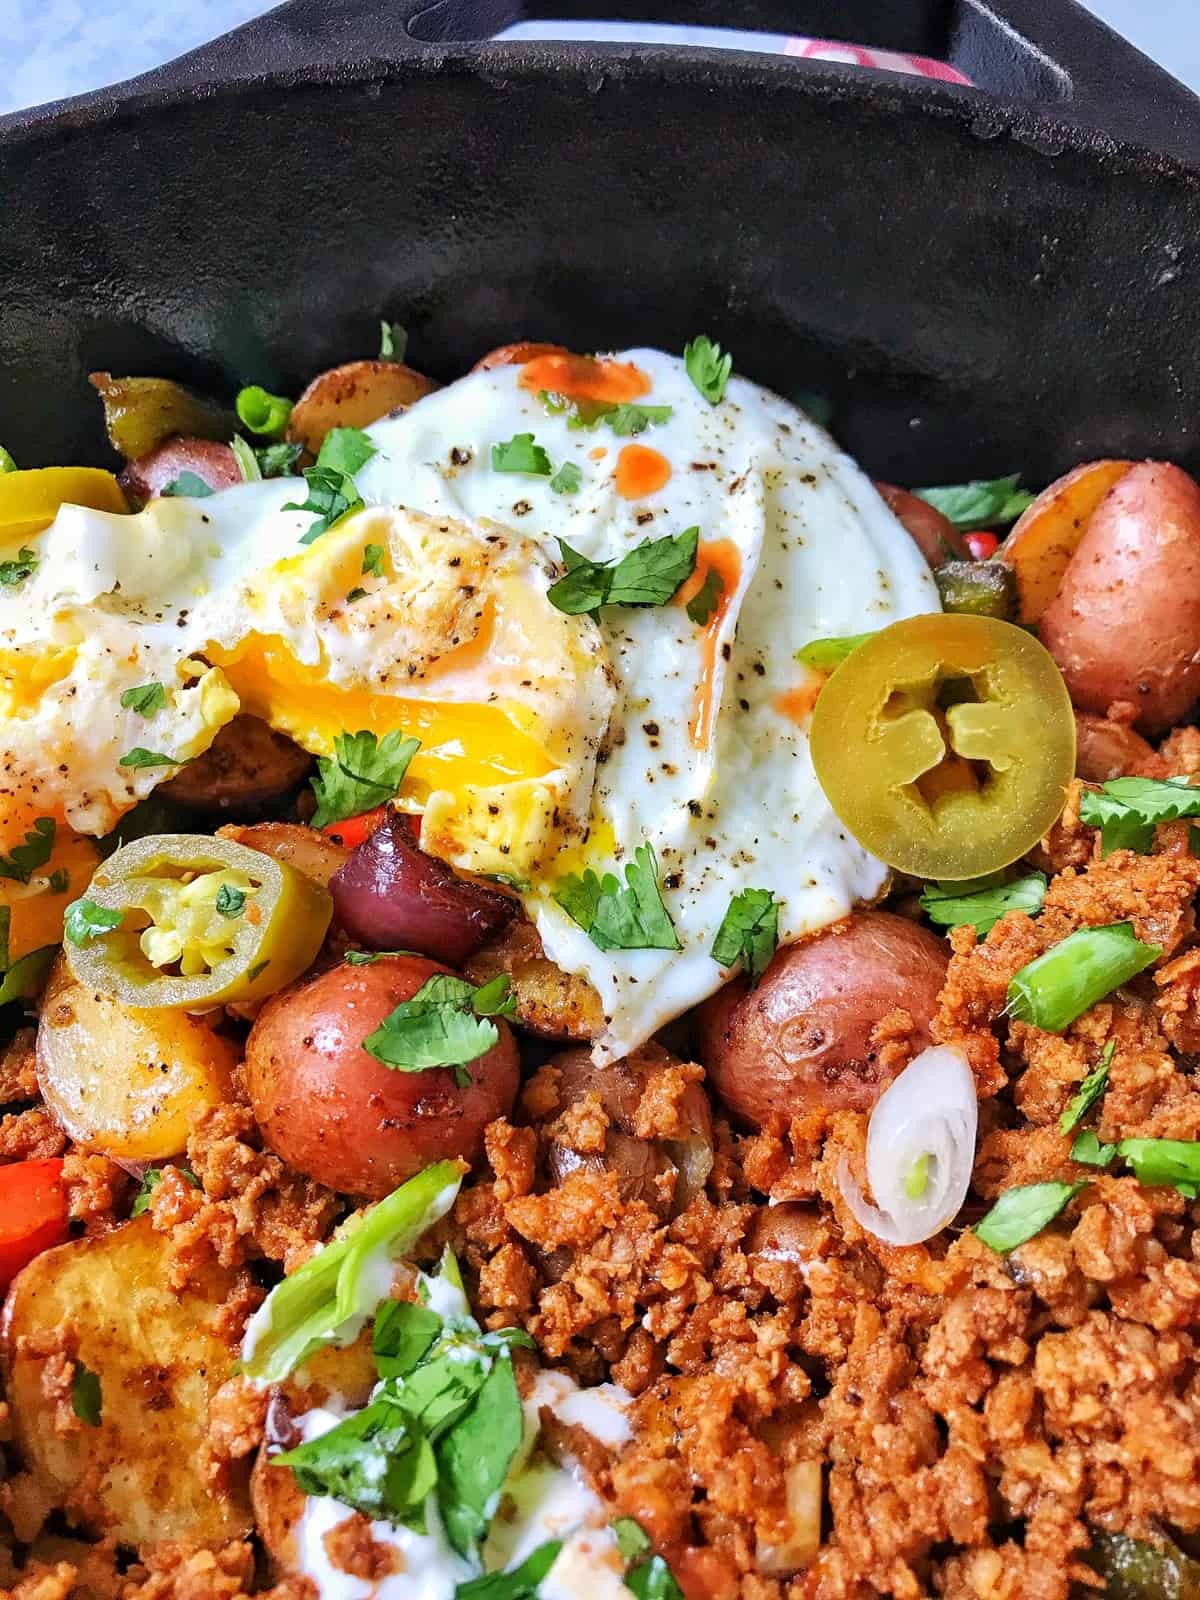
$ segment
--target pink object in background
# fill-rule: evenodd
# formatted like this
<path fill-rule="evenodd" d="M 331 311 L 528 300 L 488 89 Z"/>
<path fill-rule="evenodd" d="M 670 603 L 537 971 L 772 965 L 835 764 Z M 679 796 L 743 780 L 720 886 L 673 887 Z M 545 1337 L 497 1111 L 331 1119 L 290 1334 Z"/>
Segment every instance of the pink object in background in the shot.
<path fill-rule="evenodd" d="M 788 39 L 782 52 L 786 55 L 886 70 L 967 85 L 972 81 L 949 64 L 930 58 L 829 40 L 794 37 Z"/>

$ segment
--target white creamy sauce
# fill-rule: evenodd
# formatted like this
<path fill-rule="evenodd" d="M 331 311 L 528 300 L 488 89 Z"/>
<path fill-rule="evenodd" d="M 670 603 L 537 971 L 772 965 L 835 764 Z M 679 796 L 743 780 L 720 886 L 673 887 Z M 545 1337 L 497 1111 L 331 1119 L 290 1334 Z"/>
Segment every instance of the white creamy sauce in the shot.
<path fill-rule="evenodd" d="M 478 1574 L 478 1568 L 457 1555 L 444 1536 L 435 1497 L 430 1497 L 425 1506 L 426 1534 L 384 1521 L 371 1521 L 372 1538 L 397 1550 L 400 1570 L 375 1583 L 350 1575 L 331 1564 L 324 1537 L 353 1514 L 352 1509 L 334 1498 L 307 1496 L 296 1534 L 299 1569 L 314 1581 L 323 1600 L 453 1600 L 457 1585 Z M 297 1420 L 305 1441 L 320 1437 L 343 1419 L 335 1410 L 318 1407 Z"/>
<path fill-rule="evenodd" d="M 548 1540 L 561 1540 L 564 1546 L 539 1590 L 542 1600 L 621 1600 L 623 1565 L 609 1526 L 612 1510 L 595 1494 L 579 1470 L 555 1465 L 542 1457 L 530 1458 L 536 1444 L 541 1409 L 548 1408 L 564 1422 L 584 1427 L 601 1442 L 616 1449 L 632 1435 L 625 1411 L 632 1397 L 611 1383 L 583 1391 L 565 1374 L 543 1370 L 523 1403 L 526 1437 L 482 1549 L 484 1571 L 497 1571 L 517 1566 Z M 322 1600 L 369 1600 L 373 1592 L 382 1600 L 453 1600 L 455 1587 L 479 1571 L 456 1553 L 445 1538 L 433 1498 L 426 1506 L 426 1535 L 384 1522 L 372 1522 L 373 1538 L 400 1551 L 405 1569 L 373 1586 L 332 1566 L 323 1537 L 353 1513 L 337 1499 L 309 1496 L 296 1534 L 300 1570 L 315 1581 Z M 333 1401 L 296 1419 L 304 1441 L 320 1437 L 342 1420 L 344 1414 Z M 430 1286 L 446 1284 L 444 1279 L 429 1280 Z"/>

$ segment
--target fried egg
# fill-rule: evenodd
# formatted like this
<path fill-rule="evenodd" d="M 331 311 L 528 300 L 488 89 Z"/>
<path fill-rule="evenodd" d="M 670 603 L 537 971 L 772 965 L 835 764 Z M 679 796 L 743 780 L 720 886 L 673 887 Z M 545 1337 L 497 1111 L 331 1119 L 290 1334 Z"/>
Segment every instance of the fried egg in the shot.
<path fill-rule="evenodd" d="M 0 796 L 95 834 L 206 746 L 238 709 L 249 710 L 315 753 L 329 753 L 338 732 L 402 730 L 422 741 L 398 798 L 423 816 L 423 844 L 460 868 L 515 877 L 550 959 L 596 987 L 607 1019 L 598 1054 L 620 1056 L 726 981 L 711 946 L 733 896 L 750 887 L 773 891 L 782 942 L 819 928 L 882 891 L 886 870 L 847 836 L 819 790 L 806 733 L 816 685 L 794 655 L 812 637 L 863 632 L 939 606 L 927 565 L 860 469 L 798 408 L 737 378 L 714 406 L 694 388 L 680 359 L 636 349 L 605 363 L 606 381 L 649 410 L 635 436 L 554 397 L 554 365 L 481 369 L 367 430 L 377 452 L 355 478 L 366 506 L 305 546 L 311 515 L 295 510 L 297 479 L 245 485 L 201 500 L 159 499 L 133 517 L 67 507 L 36 541 L 39 567 L 19 591 L 0 592 Z M 668 603 L 569 616 L 548 598 L 566 558 L 613 564 L 640 544 L 698 529 L 697 569 Z M 649 844 L 679 949 L 600 949 L 559 902 L 564 878 L 622 871 Z M 545 453 L 535 473 L 498 470 L 493 451 L 524 433 Z M 146 713 L 121 695 L 153 682 L 165 689 Z M 131 749 L 163 761 L 130 765 Z"/>

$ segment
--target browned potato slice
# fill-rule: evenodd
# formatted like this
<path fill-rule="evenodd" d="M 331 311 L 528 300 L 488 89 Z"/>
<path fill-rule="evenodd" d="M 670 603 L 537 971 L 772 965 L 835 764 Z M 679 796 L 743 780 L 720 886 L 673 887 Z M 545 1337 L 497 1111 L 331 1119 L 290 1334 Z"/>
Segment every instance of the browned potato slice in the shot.
<path fill-rule="evenodd" d="M 365 1405 L 377 1379 L 369 1329 L 364 1331 L 354 1343 L 344 1348 L 326 1347 L 307 1360 L 299 1372 L 273 1391 L 267 1414 L 267 1444 L 259 1451 L 250 1479 L 250 1491 L 257 1531 L 268 1554 L 276 1578 L 297 1569 L 295 1529 L 304 1507 L 304 1497 L 290 1469 L 270 1465 L 270 1447 L 290 1448 L 298 1439 L 292 1428 L 292 1418 L 329 1401 L 335 1395 L 348 1410 Z"/>
<path fill-rule="evenodd" d="M 336 427 L 364 428 L 393 411 L 407 407 L 439 387 L 437 383 L 399 362 L 363 360 L 341 365 L 319 374 L 305 389 L 290 414 L 287 429 L 287 440 L 300 444 L 315 458 L 327 434 Z"/>
<path fill-rule="evenodd" d="M 17 1446 L 35 1479 L 58 1500 L 76 1525 L 131 1546 L 171 1539 L 216 1546 L 245 1535 L 251 1524 L 246 1472 L 235 1468 L 216 1479 L 206 1471 L 208 1406 L 237 1357 L 236 1345 L 215 1330 L 224 1304 L 234 1288 L 234 1274 L 214 1265 L 197 1268 L 183 1291 L 169 1287 L 163 1258 L 165 1243 L 147 1214 L 109 1233 L 76 1240 L 40 1255 L 17 1277 L 9 1293 L 0 1327 L 0 1351 Z M 57 1431 L 42 1386 L 47 1357 L 37 1351 L 54 1349 L 60 1335 L 64 1348 L 100 1379 L 100 1424 Z"/>
<path fill-rule="evenodd" d="M 92 372 L 88 378 L 103 400 L 107 434 L 114 449 L 131 461 L 145 456 L 169 438 L 184 436 L 227 442 L 238 428 L 237 418 L 230 412 L 198 396 L 174 381 L 155 377 L 115 377 L 109 372 Z"/>
<path fill-rule="evenodd" d="M 287 737 L 278 733 L 257 718 L 243 713 L 223 727 L 208 750 L 161 787 L 159 792 L 173 802 L 190 810 L 205 812 L 233 811 L 247 816 L 261 814 L 302 783 L 312 766 L 312 757 Z"/>
<path fill-rule="evenodd" d="M 324 887 L 345 862 L 350 852 L 343 846 L 318 830 L 299 824 L 275 822 L 267 822 L 250 826 L 226 825 L 216 831 L 218 835 L 259 851 L 295 868 Z"/>
<path fill-rule="evenodd" d="M 133 1010 L 76 982 L 61 954 L 51 974 L 40 1015 L 36 1052 L 39 1087 L 48 1106 L 71 1137 L 89 1149 L 123 1160 L 156 1161 L 183 1152 L 192 1126 L 205 1111 L 231 1097 L 231 1074 L 240 1054 L 232 1042 L 213 1031 L 209 1020 L 173 1010 Z"/>
<path fill-rule="evenodd" d="M 464 965 L 464 975 L 479 986 L 503 971 L 509 975 L 516 1005 L 515 1022 L 535 1033 L 554 1039 L 592 1040 L 603 1027 L 603 1013 L 599 995 L 585 978 L 565 973 L 547 958 L 534 925 L 518 918 L 498 938 L 481 947 Z"/>

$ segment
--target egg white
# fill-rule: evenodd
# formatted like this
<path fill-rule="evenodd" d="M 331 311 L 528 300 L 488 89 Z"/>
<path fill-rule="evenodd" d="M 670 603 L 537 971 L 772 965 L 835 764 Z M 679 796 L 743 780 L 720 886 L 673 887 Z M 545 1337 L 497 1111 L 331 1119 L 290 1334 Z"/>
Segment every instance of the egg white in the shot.
<path fill-rule="evenodd" d="M 806 697 L 813 689 L 794 654 L 811 637 L 862 632 L 939 606 L 926 563 L 861 471 L 809 417 L 776 396 L 736 378 L 715 407 L 694 389 L 680 360 L 648 349 L 624 353 L 652 382 L 645 404 L 671 407 L 670 419 L 629 441 L 604 424 L 580 431 L 521 386 L 519 367 L 478 371 L 366 430 L 379 452 L 356 476 L 367 508 L 305 548 L 309 514 L 284 508 L 304 495 L 296 478 L 243 486 L 200 500 L 160 499 L 132 518 L 68 507 L 38 539 L 39 569 L 19 590 L 0 591 L 0 786 L 62 813 L 79 831 L 101 833 L 175 768 L 123 770 L 119 756 L 136 745 L 183 759 L 199 753 L 242 705 L 324 754 L 336 725 L 352 732 L 387 714 L 387 694 L 439 702 L 452 758 L 454 708 L 503 707 L 549 753 L 537 781 L 493 775 L 419 756 L 401 799 L 425 808 L 431 846 L 461 866 L 494 871 L 515 840 L 531 886 L 523 897 L 551 960 L 595 986 L 606 1013 L 600 1056 L 622 1055 L 726 981 L 710 950 L 732 896 L 749 887 L 775 892 L 782 941 L 821 927 L 882 891 L 886 870 L 846 835 L 823 797 L 808 754 Z M 698 626 L 679 603 L 567 619 L 545 600 L 560 565 L 560 538 L 590 560 L 615 561 L 639 544 L 695 526 L 705 547 L 733 552 L 736 577 L 713 624 Z M 648 842 L 657 853 L 664 901 L 683 950 L 600 951 L 555 901 L 564 873 L 618 871 Z M 465 555 L 476 562 L 479 585 L 506 597 L 508 621 L 470 668 L 423 688 L 405 668 L 438 633 L 448 563 Z M 253 639 L 268 634 L 333 692 L 322 718 L 302 716 L 303 691 L 247 664 Z M 556 468 L 573 461 L 581 475 L 577 493 L 556 493 L 549 478 L 493 470 L 492 447 L 529 431 Z M 630 442 L 657 450 L 671 470 L 660 490 L 634 500 L 617 493 L 615 466 Z M 365 598 L 347 603 L 351 571 L 367 536 L 390 550 L 390 586 L 364 578 Z M 118 705 L 124 689 L 156 680 L 168 689 L 168 704 L 148 719 Z M 714 707 L 708 737 L 698 735 L 698 686 L 707 672 Z M 441 791 L 429 775 L 458 774 Z"/>

